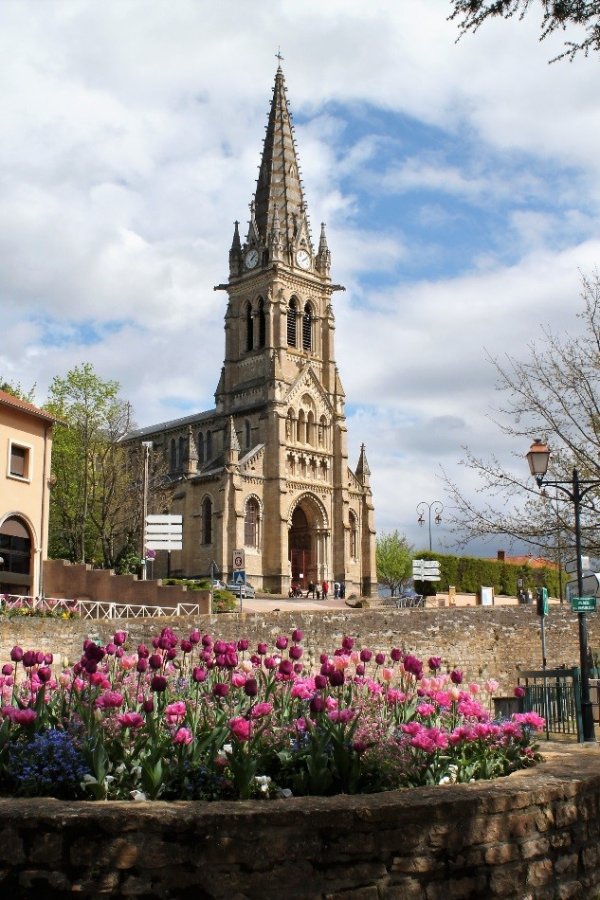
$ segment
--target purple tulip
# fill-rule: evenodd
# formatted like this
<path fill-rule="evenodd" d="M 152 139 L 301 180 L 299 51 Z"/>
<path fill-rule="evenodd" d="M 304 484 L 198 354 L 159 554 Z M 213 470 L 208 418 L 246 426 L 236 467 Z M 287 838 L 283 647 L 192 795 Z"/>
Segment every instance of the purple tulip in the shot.
<path fill-rule="evenodd" d="M 151 690 L 155 692 L 161 693 L 165 691 L 167 687 L 167 681 L 166 677 L 159 675 L 155 675 L 151 680 Z"/>
<path fill-rule="evenodd" d="M 258 684 L 255 678 L 250 678 L 245 681 L 244 687 L 244 692 L 247 696 L 252 697 L 257 696 L 258 692 Z"/>
<path fill-rule="evenodd" d="M 10 653 L 10 657 L 13 662 L 18 662 L 23 660 L 24 652 L 21 647 L 15 645 L 12 649 Z"/>

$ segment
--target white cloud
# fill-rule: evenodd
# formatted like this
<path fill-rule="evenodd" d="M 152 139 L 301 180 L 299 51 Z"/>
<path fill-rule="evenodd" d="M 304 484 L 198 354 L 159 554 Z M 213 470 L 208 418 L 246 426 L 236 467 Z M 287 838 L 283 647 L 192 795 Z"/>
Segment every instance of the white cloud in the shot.
<path fill-rule="evenodd" d="M 334 278 L 349 289 L 335 297 L 337 355 L 351 410 L 349 433 L 352 460 L 366 440 L 380 527 L 415 530 L 414 506 L 442 490 L 435 475 L 441 461 L 471 490 L 469 475 L 456 466 L 463 445 L 498 451 L 498 434 L 487 416 L 497 398 L 487 354 L 524 354 L 544 323 L 561 330 L 577 328 L 578 269 L 589 272 L 599 260 L 600 130 L 594 59 L 547 66 L 563 40 L 539 43 L 536 19 L 492 23 L 455 44 L 456 30 L 439 0 L 371 0 L 306 0 L 302 4 L 269 0 L 251 9 L 242 1 L 181 0 L 168 6 L 144 1 L 23 0 L 0 7 L 3 139 L 0 148 L 0 302 L 3 314 L 0 374 L 28 386 L 37 381 L 40 401 L 53 376 L 87 360 L 105 377 L 119 379 L 141 425 L 168 419 L 187 404 L 191 410 L 211 407 L 223 357 L 225 296 L 212 287 L 225 280 L 234 218 L 246 227 L 276 63 L 274 52 L 281 44 L 292 110 L 297 113 L 299 151 L 315 240 L 321 220 L 327 222 Z M 462 222 L 452 203 L 466 203 L 480 227 L 481 244 L 459 250 Z M 395 129 L 400 117 L 413 134 L 436 134 L 436 146 L 403 144 Z M 454 275 L 435 270 L 441 259 L 460 254 Z M 385 223 L 377 220 L 380 197 L 395 198 Z M 406 212 L 409 194 L 420 235 L 408 231 Z M 493 230 L 494 214 L 501 206 L 506 215 Z"/>

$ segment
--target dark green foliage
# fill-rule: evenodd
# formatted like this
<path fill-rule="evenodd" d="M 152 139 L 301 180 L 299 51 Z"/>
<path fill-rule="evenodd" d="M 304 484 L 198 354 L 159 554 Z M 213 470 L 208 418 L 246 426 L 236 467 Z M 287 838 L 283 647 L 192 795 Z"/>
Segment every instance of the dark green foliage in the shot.
<path fill-rule="evenodd" d="M 519 590 L 518 581 L 522 578 L 524 590 L 530 589 L 534 594 L 537 588 L 543 586 L 547 587 L 550 596 L 559 596 L 558 570 L 548 568 L 535 568 L 526 564 L 516 565 L 500 561 L 481 558 L 444 555 L 427 552 L 417 552 L 416 557 L 424 559 L 437 559 L 440 563 L 440 582 L 415 582 L 415 589 L 426 595 L 433 595 L 437 589 L 445 593 L 450 585 L 455 586 L 457 592 L 466 593 L 476 593 L 481 586 L 493 587 L 496 594 L 501 595 L 516 596 Z"/>

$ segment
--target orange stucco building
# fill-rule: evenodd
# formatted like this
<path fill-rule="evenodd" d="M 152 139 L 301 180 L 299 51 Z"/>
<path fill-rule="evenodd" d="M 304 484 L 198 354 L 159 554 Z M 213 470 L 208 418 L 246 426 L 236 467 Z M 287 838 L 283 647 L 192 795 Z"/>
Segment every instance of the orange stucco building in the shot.
<path fill-rule="evenodd" d="M 0 391 L 0 593 L 35 596 L 43 595 L 43 571 L 42 562 L 47 556 L 48 533 L 49 484 L 53 424 L 55 420 L 49 413 L 4 391 Z"/>

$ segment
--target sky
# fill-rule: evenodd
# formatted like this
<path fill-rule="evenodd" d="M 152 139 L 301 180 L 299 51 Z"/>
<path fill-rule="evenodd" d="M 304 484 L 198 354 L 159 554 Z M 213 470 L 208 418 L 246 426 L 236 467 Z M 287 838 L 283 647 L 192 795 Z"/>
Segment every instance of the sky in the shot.
<path fill-rule="evenodd" d="M 545 327 L 577 335 L 581 277 L 600 265 L 600 110 L 597 57 L 549 64 L 562 47 L 561 35 L 540 43 L 537 8 L 522 21 L 493 22 L 458 41 L 447 0 L 262 0 L 258 5 L 239 0 L 5 0 L 0 6 L 0 313 L 0 377 L 36 389 L 35 401 L 43 404 L 52 378 L 88 361 L 102 378 L 118 380 L 140 427 L 211 408 L 224 354 L 225 295 L 212 287 L 226 280 L 234 219 L 247 223 L 280 48 L 314 240 L 326 221 L 333 280 L 347 289 L 334 295 L 337 360 L 347 399 L 350 464 L 356 466 L 361 442 L 367 445 L 378 531 L 400 530 L 417 549 L 428 546 L 427 529 L 418 528 L 416 507 L 419 502 L 448 504 L 441 470 L 473 497 L 479 484 L 461 462 L 466 448 L 521 470 L 528 447 L 514 447 L 492 421 L 500 400 L 490 356 L 525 358 Z M 453 548 L 447 508 L 433 531 L 433 550 Z M 471 553 L 495 556 L 499 540 L 471 546 Z"/>

